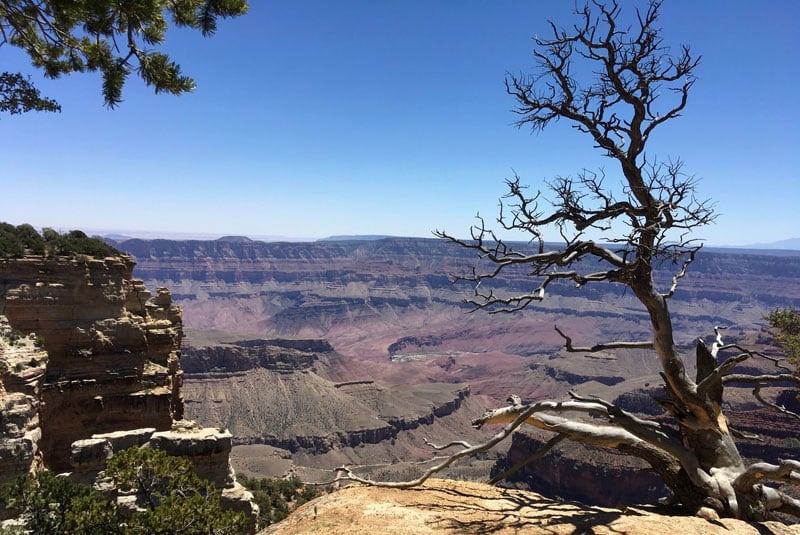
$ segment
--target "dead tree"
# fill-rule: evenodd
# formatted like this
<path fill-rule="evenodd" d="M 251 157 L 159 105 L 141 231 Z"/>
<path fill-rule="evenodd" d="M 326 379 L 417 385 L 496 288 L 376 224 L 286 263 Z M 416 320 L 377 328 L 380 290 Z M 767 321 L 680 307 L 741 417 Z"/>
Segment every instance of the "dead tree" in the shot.
<path fill-rule="evenodd" d="M 564 121 L 590 137 L 595 146 L 613 162 L 614 181 L 601 172 L 582 171 L 576 178 L 558 177 L 548 183 L 548 194 L 528 194 L 517 176 L 510 180 L 497 222 L 504 231 L 521 231 L 527 235 L 528 245 L 522 248 L 497 236 L 480 218 L 468 241 L 437 230 L 438 236 L 477 252 L 490 267 L 460 278 L 474 282 L 475 292 L 470 304 L 493 313 L 518 311 L 545 298 L 549 284 L 565 280 L 578 286 L 601 282 L 623 285 L 631 290 L 651 317 L 652 340 L 613 341 L 575 348 L 570 335 L 559 330 L 568 351 L 587 352 L 624 348 L 648 348 L 659 359 L 668 398 L 660 402 L 673 421 L 651 421 L 635 416 L 606 401 L 575 396 L 569 401 L 540 401 L 526 405 L 513 395 L 508 406 L 488 411 L 473 425 L 506 424 L 502 431 L 481 445 L 458 444 L 462 449 L 415 481 L 389 484 L 393 486 L 412 486 L 461 456 L 491 447 L 524 423 L 555 433 L 553 444 L 564 437 L 588 445 L 610 447 L 646 460 L 660 475 L 679 503 L 694 510 L 709 506 L 721 515 L 763 521 L 776 511 L 800 517 L 800 502 L 767 483 L 776 482 L 800 483 L 800 462 L 795 460 L 747 465 L 741 457 L 722 407 L 725 383 L 751 383 L 757 395 L 761 385 L 788 381 L 799 384 L 796 376 L 777 362 L 775 375 L 750 376 L 730 373 L 740 363 L 758 354 L 723 344 L 719 331 L 710 348 L 700 340 L 696 349 L 696 377 L 689 377 L 675 341 L 668 303 L 701 246 L 689 236 L 691 231 L 714 220 L 711 203 L 695 198 L 696 180 L 683 173 L 681 161 L 660 161 L 644 151 L 654 130 L 684 111 L 700 58 L 683 45 L 676 53 L 664 43 L 657 22 L 661 1 L 652 0 L 645 11 L 637 11 L 632 26 L 621 26 L 618 4 L 596 0 L 576 12 L 579 22 L 567 31 L 551 23 L 552 36 L 548 39 L 535 38 L 538 72 L 533 76 L 510 76 L 506 81 L 507 92 L 517 101 L 518 124 L 539 131 L 556 121 Z M 501 295 L 492 290 L 490 281 L 516 266 L 523 266 L 535 281 L 532 290 L 521 295 Z M 654 268 L 664 261 L 674 263 L 674 277 L 660 289 L 654 281 Z M 563 244 L 555 249 L 545 245 L 543 234 L 547 228 L 559 232 Z M 350 479 L 376 484 L 342 468 Z"/>

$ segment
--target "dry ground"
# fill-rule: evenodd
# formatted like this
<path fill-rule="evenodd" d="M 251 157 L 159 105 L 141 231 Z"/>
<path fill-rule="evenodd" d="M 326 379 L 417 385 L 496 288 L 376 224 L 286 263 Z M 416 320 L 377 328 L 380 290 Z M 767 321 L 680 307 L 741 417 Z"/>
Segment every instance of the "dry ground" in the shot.
<path fill-rule="evenodd" d="M 305 504 L 285 520 L 262 531 L 260 535 L 336 534 L 340 535 L 355 534 L 412 535 L 440 534 L 495 535 L 520 534 L 528 535 L 585 534 L 677 535 L 682 534 L 715 535 L 771 534 L 776 535 L 800 534 L 800 525 L 788 526 L 774 522 L 754 524 L 728 519 L 711 521 L 692 516 L 667 516 L 645 508 L 609 509 L 555 501 L 534 493 L 493 487 L 481 483 L 445 480 L 430 480 L 423 487 L 404 490 L 357 486 L 350 486 Z"/>

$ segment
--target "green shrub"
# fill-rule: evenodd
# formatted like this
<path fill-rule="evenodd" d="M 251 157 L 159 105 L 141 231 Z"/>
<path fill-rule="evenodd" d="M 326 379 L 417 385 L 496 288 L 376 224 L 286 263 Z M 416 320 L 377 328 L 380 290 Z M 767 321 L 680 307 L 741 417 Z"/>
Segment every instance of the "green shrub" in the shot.
<path fill-rule="evenodd" d="M 220 503 L 220 492 L 210 483 L 200 480 L 192 470 L 191 462 L 184 458 L 167 456 L 163 451 L 144 448 L 132 448 L 116 454 L 110 459 L 103 475 L 109 478 L 122 494 L 129 493 L 137 497 L 138 511 L 123 513 L 116 503 L 87 485 L 78 484 L 63 476 L 57 476 L 47 471 L 19 477 L 0 491 L 0 497 L 10 511 L 25 522 L 25 527 L 30 533 L 59 535 L 74 534 L 168 535 L 238 535 L 244 531 L 245 517 L 240 513 L 223 510 Z"/>
<path fill-rule="evenodd" d="M 213 534 L 218 535 L 242 533 L 246 522 L 244 514 L 222 509 L 220 501 L 220 492 L 213 484 L 202 480 L 194 473 L 191 462 L 187 458 L 168 456 L 164 451 L 148 448 L 131 448 L 113 455 L 102 475 L 112 480 L 119 491 L 135 495 L 139 506 L 145 510 L 128 519 L 128 528 L 120 533 L 161 535 L 174 534 L 198 535 Z"/>
<path fill-rule="evenodd" d="M 96 257 L 102 257 L 118 255 L 119 251 L 97 238 L 88 237 L 85 233 L 79 230 L 72 230 L 63 235 L 50 228 L 43 229 L 41 235 L 29 224 L 23 224 L 16 227 L 8 223 L 0 222 L 0 257 L 11 258 L 18 258 L 28 254 L 56 256 L 65 256 L 84 255 Z"/>
<path fill-rule="evenodd" d="M 254 494 L 254 500 L 260 509 L 259 520 L 260 528 L 284 519 L 297 507 L 321 494 L 314 486 L 305 486 L 298 478 L 286 479 L 264 479 L 250 478 L 243 476 L 237 476 L 238 481 Z"/>
<path fill-rule="evenodd" d="M 36 534 L 99 533 L 114 533 L 118 524 L 116 507 L 110 500 L 87 485 L 78 484 L 63 476 L 58 476 L 48 471 L 42 471 L 32 475 L 20 476 L 0 491 L 0 495 L 10 511 L 23 518 L 27 529 Z"/>
<path fill-rule="evenodd" d="M 789 362 L 800 366 L 800 312 L 794 308 L 774 309 L 769 315 L 765 317 L 775 331 L 775 340 L 783 349 Z"/>

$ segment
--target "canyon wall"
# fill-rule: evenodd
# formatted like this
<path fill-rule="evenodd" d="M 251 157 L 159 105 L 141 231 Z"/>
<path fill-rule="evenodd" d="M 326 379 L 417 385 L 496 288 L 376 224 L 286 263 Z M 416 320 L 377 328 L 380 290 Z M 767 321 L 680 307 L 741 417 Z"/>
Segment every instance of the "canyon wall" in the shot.
<path fill-rule="evenodd" d="M 351 362 L 358 362 L 347 371 L 357 379 L 378 378 L 391 384 L 429 380 L 471 383 L 474 391 L 505 399 L 499 383 L 479 376 L 486 368 L 471 355 L 491 354 L 496 363 L 505 360 L 508 366 L 524 366 L 528 363 L 511 363 L 507 357 L 548 357 L 562 349 L 563 341 L 552 328 L 555 323 L 572 336 L 576 344 L 649 336 L 649 319 L 638 301 L 619 284 L 596 284 L 575 288 L 573 284 L 556 281 L 548 287 L 548 299 L 517 315 L 466 314 L 471 309 L 463 302 L 473 294 L 469 283 L 451 284 L 451 274 L 470 274 L 472 266 L 481 264 L 474 252 L 436 239 L 395 238 L 361 241 L 325 241 L 305 243 L 269 243 L 230 238 L 212 241 L 128 240 L 113 244 L 137 257 L 137 276 L 153 286 L 170 286 L 175 302 L 182 306 L 187 329 L 229 331 L 259 338 L 272 337 L 324 338 Z M 775 307 L 800 306 L 800 254 L 728 250 L 702 251 L 691 265 L 671 303 L 677 342 L 689 346 L 699 337 L 711 335 L 715 326 L 727 326 L 729 337 L 763 324 L 763 316 Z M 483 289 L 516 295 L 531 290 L 531 282 L 523 267 L 482 283 Z M 387 358 L 402 362 L 440 357 L 457 361 L 449 370 L 438 364 L 412 377 L 398 366 L 387 369 Z M 677 266 L 666 263 L 657 270 L 657 277 L 666 290 Z M 547 395 L 532 388 L 520 395 Z M 544 367 L 536 378 L 544 380 Z"/>
<path fill-rule="evenodd" d="M 170 286 L 183 310 L 192 356 L 185 354 L 187 412 L 231 428 L 235 438 L 244 444 L 268 444 L 299 454 L 328 452 L 392 436 L 391 418 L 382 412 L 391 405 L 405 406 L 403 417 L 412 422 L 434 411 L 436 404 L 411 395 L 410 385 L 436 384 L 454 400 L 457 389 L 470 385 L 464 405 L 500 406 L 511 393 L 528 401 L 546 398 L 562 399 L 570 389 L 582 395 L 622 400 L 657 415 L 663 411 L 653 404 L 651 386 L 661 384 L 659 360 L 650 352 L 638 350 L 580 354 L 562 352 L 563 340 L 552 328 L 556 324 L 580 346 L 617 340 L 634 341 L 651 337 L 649 319 L 635 297 L 613 284 L 591 285 L 551 284 L 548 299 L 516 315 L 471 314 L 462 301 L 473 294 L 469 284 L 451 284 L 449 274 L 466 274 L 478 260 L 473 252 L 433 239 L 389 238 L 381 240 L 301 243 L 262 243 L 239 238 L 210 241 L 130 240 L 114 244 L 138 258 L 137 275 L 155 286 Z M 694 349 L 698 337 L 710 337 L 715 326 L 726 326 L 725 341 L 747 340 L 748 332 L 762 328 L 764 315 L 775 307 L 800 306 L 800 253 L 703 250 L 693 262 L 670 303 L 677 341 L 686 357 L 688 373 L 693 373 Z M 274 357 L 201 341 L 210 329 L 231 334 L 230 343 L 253 337 L 260 340 L 324 338 L 335 351 L 307 351 L 315 356 Z M 746 418 L 738 423 L 745 429 L 764 425 L 764 413 L 745 399 L 743 389 L 729 388 L 731 404 Z M 532 289 L 524 268 L 483 285 L 515 295 Z M 772 456 L 793 446 L 788 437 L 768 436 L 765 444 L 744 445 L 742 449 Z M 591 468 L 593 452 L 577 454 L 574 470 L 609 470 L 616 475 L 613 456 Z M 565 485 L 562 495 L 579 490 L 582 484 L 568 485 L 574 479 L 550 466 L 549 484 Z M 657 278 L 666 290 L 677 266 L 666 264 L 658 267 Z M 304 368 L 281 373 L 277 365 L 304 361 Z M 510 455 L 521 455 L 534 444 L 518 440 Z M 302 427 L 310 422 L 331 432 L 311 434 Z M 305 412 L 315 415 L 309 420 L 294 416 Z"/>
<path fill-rule="evenodd" d="M 72 442 L 100 433 L 147 427 L 163 430 L 170 429 L 172 422 L 183 418 L 183 402 L 180 392 L 182 373 L 179 364 L 179 350 L 182 330 L 180 309 L 172 304 L 169 292 L 163 289 L 152 299 L 142 282 L 132 278 L 134 262 L 125 256 L 100 259 L 85 257 L 30 257 L 0 262 L 0 280 L 14 280 L 17 286 L 6 288 L 1 310 L 13 330 L 39 337 L 47 354 L 47 362 L 39 388 L 39 416 L 42 433 L 40 444 L 46 466 L 58 471 L 70 470 L 70 447 Z"/>
<path fill-rule="evenodd" d="M 371 381 L 337 381 L 331 374 L 334 363 L 341 358 L 326 341 L 313 339 L 249 339 L 203 347 L 185 346 L 182 358 L 188 416 L 232 430 L 235 445 L 265 444 L 294 453 L 323 454 L 339 448 L 350 448 L 392 440 L 401 432 L 433 424 L 434 420 L 456 412 L 469 394 L 468 385 L 438 384 L 384 386 Z"/>
<path fill-rule="evenodd" d="M 57 472 L 71 471 L 75 479 L 90 482 L 114 452 L 132 446 L 147 445 L 190 458 L 201 475 L 223 489 L 223 501 L 256 517 L 251 496 L 235 482 L 230 466 L 231 434 L 202 427 L 184 420 L 184 403 L 181 390 L 184 375 L 180 365 L 180 346 L 183 335 L 181 309 L 173 304 L 169 291 L 160 287 L 153 297 L 141 281 L 132 277 L 135 261 L 126 255 L 98 259 L 81 255 L 52 257 L 30 256 L 17 259 L 0 259 L 0 425 L 0 478 L 7 480 L 42 466 Z"/>
<path fill-rule="evenodd" d="M 416 238 L 386 238 L 378 240 L 283 243 L 225 239 L 210 241 L 139 240 L 135 239 L 111 243 L 137 258 L 137 277 L 171 287 L 177 301 L 197 299 L 247 297 L 258 295 L 274 298 L 276 292 L 285 298 L 272 309 L 294 316 L 286 305 L 291 303 L 302 305 L 302 312 L 314 312 L 314 306 L 334 312 L 357 306 L 359 298 L 364 306 L 398 305 L 411 306 L 437 302 L 456 303 L 471 292 L 469 286 L 451 286 L 449 274 L 469 273 L 472 266 L 480 263 L 474 252 L 440 240 Z M 767 252 L 727 249 L 700 252 L 679 288 L 675 303 L 710 299 L 717 303 L 762 303 L 767 306 L 800 305 L 800 290 L 792 281 L 800 277 L 800 255 L 795 252 Z M 565 282 L 551 285 L 551 295 L 590 298 L 608 295 L 621 296 L 622 289 L 613 284 L 589 285 L 579 289 Z M 507 271 L 502 278 L 484 283 L 514 291 L 529 287 L 527 273 L 523 268 Z M 667 263 L 659 266 L 657 278 L 669 285 L 675 266 Z M 524 251 L 526 244 L 514 244 Z"/>

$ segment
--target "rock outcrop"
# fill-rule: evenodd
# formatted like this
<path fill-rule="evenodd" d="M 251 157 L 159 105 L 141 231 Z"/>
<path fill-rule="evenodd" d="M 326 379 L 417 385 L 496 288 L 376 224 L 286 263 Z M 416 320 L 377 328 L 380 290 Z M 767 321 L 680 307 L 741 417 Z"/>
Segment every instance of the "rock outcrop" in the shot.
<path fill-rule="evenodd" d="M 432 479 L 415 489 L 392 489 L 373 487 L 351 486 L 306 503 L 281 522 L 267 527 L 260 535 L 307 535 L 316 534 L 359 535 L 367 533 L 390 533 L 394 535 L 481 534 L 506 535 L 563 535 L 584 534 L 607 535 L 615 534 L 644 535 L 702 534 L 707 535 L 787 535 L 800 533 L 800 527 L 773 522 L 754 524 L 732 519 L 708 519 L 691 516 L 671 516 L 669 510 L 649 507 L 602 508 L 555 500 L 536 493 L 505 489 L 475 482 Z"/>
<path fill-rule="evenodd" d="M 41 435 L 39 413 L 40 401 L 39 394 L 48 356 L 42 348 L 38 347 L 36 338 L 31 336 L 22 336 L 10 327 L 4 316 L 0 317 L 0 483 L 8 482 L 18 474 L 25 473 L 33 468 L 39 457 L 39 446 Z"/>
<path fill-rule="evenodd" d="M 171 303 L 169 292 L 161 288 L 153 299 L 142 283 L 132 278 L 134 262 L 126 256 L 97 259 L 79 256 L 50 258 L 34 257 L 3 261 L 0 265 L 0 279 L 16 279 L 19 285 L 6 290 L 2 310 L 12 328 L 24 334 L 34 334 L 42 339 L 48 357 L 47 366 L 41 384 L 39 415 L 42 432 L 40 445 L 46 466 L 58 471 L 70 469 L 69 457 L 71 443 L 94 434 L 145 427 L 166 430 L 183 417 L 183 403 L 180 392 L 182 373 L 179 364 L 179 352 L 182 330 L 180 309 Z"/>
<path fill-rule="evenodd" d="M 258 509 L 253 502 L 253 495 L 237 482 L 229 461 L 232 445 L 229 431 L 211 428 L 204 428 L 191 421 L 184 420 L 174 423 L 170 429 L 165 431 L 158 431 L 154 428 L 146 428 L 100 434 L 95 434 L 90 438 L 77 441 L 72 443 L 70 460 L 73 470 L 72 478 L 91 483 L 98 473 L 105 468 L 106 462 L 114 453 L 132 447 L 148 447 L 163 450 L 169 455 L 186 457 L 193 465 L 195 473 L 201 478 L 210 482 L 220 489 L 223 506 L 243 513 L 250 519 L 249 528 L 253 532 L 258 514 Z"/>
<path fill-rule="evenodd" d="M 181 362 L 182 368 L 186 374 L 196 374 L 220 372 L 232 373 L 261 368 L 281 373 L 288 373 L 310 369 L 318 359 L 318 353 L 330 353 L 334 351 L 332 346 L 325 340 L 312 339 L 308 340 L 296 339 L 254 339 L 237 341 L 228 344 L 205 347 L 187 347 Z"/>
<path fill-rule="evenodd" d="M 172 455 L 189 456 L 201 477 L 216 483 L 233 507 L 254 514 L 249 494 L 236 484 L 230 464 L 231 435 L 224 431 L 203 428 L 184 420 L 184 404 L 181 391 L 184 376 L 180 366 L 180 346 L 183 335 L 181 309 L 173 304 L 169 290 L 160 287 L 153 297 L 141 281 L 131 277 L 135 263 L 128 255 L 99 259 L 80 255 L 56 257 L 33 256 L 0 260 L 0 369 L 0 426 L 3 432 L 0 442 L 0 478 L 8 479 L 31 470 L 38 463 L 56 472 L 70 471 L 75 479 L 90 482 L 114 452 L 137 445 L 163 449 Z"/>
<path fill-rule="evenodd" d="M 435 419 L 454 413 L 470 393 L 469 386 L 448 384 L 385 387 L 370 381 L 334 382 L 325 372 L 330 363 L 340 358 L 327 341 L 315 339 L 252 339 L 199 347 L 189 345 L 184 348 L 181 361 L 185 374 L 186 391 L 189 402 L 187 409 L 189 416 L 233 430 L 236 444 L 266 444 L 294 453 L 323 454 L 338 448 L 350 448 L 392 440 L 401 432 L 432 424 Z"/>

